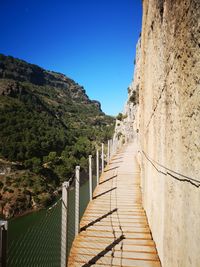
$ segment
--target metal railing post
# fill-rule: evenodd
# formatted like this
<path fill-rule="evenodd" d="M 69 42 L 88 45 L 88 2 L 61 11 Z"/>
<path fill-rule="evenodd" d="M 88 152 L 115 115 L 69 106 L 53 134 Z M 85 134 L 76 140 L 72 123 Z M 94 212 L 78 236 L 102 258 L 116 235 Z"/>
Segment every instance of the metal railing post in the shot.
<path fill-rule="evenodd" d="M 92 155 L 89 155 L 89 195 L 91 201 L 92 199 Z"/>
<path fill-rule="evenodd" d="M 76 236 L 79 232 L 79 199 L 80 183 L 80 166 L 76 166 L 75 175 L 75 234 Z"/>
<path fill-rule="evenodd" d="M 109 161 L 110 153 L 110 147 L 109 149 L 110 144 L 110 140 L 108 140 L 107 151 L 107 164 L 108 164 L 110 160 Z"/>
<path fill-rule="evenodd" d="M 110 157 L 111 159 L 112 151 L 112 139 L 110 139 Z"/>
<path fill-rule="evenodd" d="M 113 142 L 113 149 L 114 155 L 117 151 L 117 142 L 116 138 Z"/>
<path fill-rule="evenodd" d="M 116 152 L 116 139 L 113 138 L 113 154 L 117 153 Z"/>
<path fill-rule="evenodd" d="M 99 151 L 97 148 L 96 153 L 96 172 L 97 186 L 99 183 Z"/>
<path fill-rule="evenodd" d="M 6 267 L 7 255 L 7 235 L 8 225 L 7 221 L 1 220 L 0 223 L 0 266 L 5 267 Z"/>
<path fill-rule="evenodd" d="M 102 143 L 102 149 L 101 153 L 102 165 L 102 174 L 104 171 L 104 143 Z"/>
<path fill-rule="evenodd" d="M 110 160 L 112 157 L 112 139 L 110 139 Z"/>
<path fill-rule="evenodd" d="M 110 140 L 108 140 L 107 151 L 107 165 L 110 161 Z"/>
<path fill-rule="evenodd" d="M 67 249 L 68 251 L 67 245 L 67 241 L 68 235 L 67 231 L 68 223 L 68 217 L 67 219 L 68 213 L 68 194 L 69 182 L 64 182 L 62 185 L 62 211 L 61 228 L 61 267 L 66 267 L 67 265 Z"/>

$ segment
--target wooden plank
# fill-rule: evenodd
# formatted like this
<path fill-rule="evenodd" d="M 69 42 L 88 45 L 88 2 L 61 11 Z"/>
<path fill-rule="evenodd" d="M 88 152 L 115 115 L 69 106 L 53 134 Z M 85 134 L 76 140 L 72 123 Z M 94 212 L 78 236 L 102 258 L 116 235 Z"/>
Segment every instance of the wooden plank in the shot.
<path fill-rule="evenodd" d="M 100 183 L 96 188 L 93 195 L 95 198 L 89 204 L 81 220 L 80 225 L 81 230 L 79 234 L 75 239 L 69 255 L 68 264 L 69 267 L 83 266 L 84 267 L 94 266 L 133 267 L 161 267 L 155 244 L 152 238 L 145 212 L 142 205 L 142 197 L 140 187 L 140 176 L 139 167 L 136 158 L 136 152 L 135 145 L 133 144 L 124 149 L 123 153 L 121 153 L 112 158 L 110 164 L 106 167 L 104 172 L 99 179 Z"/>
<path fill-rule="evenodd" d="M 78 244 L 79 243 L 84 242 L 90 243 L 93 245 L 100 245 L 103 243 L 109 245 L 116 241 L 116 238 L 113 236 L 106 235 L 106 232 L 105 235 L 106 236 L 98 236 L 94 234 L 96 233 L 88 233 L 88 235 L 84 237 L 83 235 L 82 237 L 77 239 Z M 154 241 L 150 239 L 146 239 L 136 238 L 133 236 L 131 236 L 131 237 L 125 240 L 119 242 L 119 244 L 122 243 L 130 246 L 134 245 L 151 246 L 155 246 L 155 245 Z M 120 235 L 117 232 L 115 236 L 117 237 L 117 240 L 118 239 Z M 114 245 L 117 246 L 117 245 L 118 244 Z M 89 243 L 88 245 L 90 245 Z"/>
<path fill-rule="evenodd" d="M 72 254 L 69 263 L 69 267 L 74 266 L 73 263 L 76 262 L 80 262 L 82 265 L 79 266 L 84 266 L 84 264 L 91 264 L 87 266 L 94 266 L 92 265 L 96 263 L 99 264 L 101 266 L 103 265 L 108 267 L 109 266 L 114 266 L 112 265 L 120 266 L 124 266 L 131 267 L 135 266 L 139 267 L 143 266 L 144 267 L 160 267 L 160 263 L 159 260 L 155 261 L 149 260 L 139 259 L 135 259 L 108 257 L 103 256 L 101 257 L 97 255 L 93 257 L 89 255 L 85 255 L 75 254 L 77 255 Z"/>
<path fill-rule="evenodd" d="M 113 234 L 113 237 L 107 237 L 101 238 L 94 236 L 83 235 L 78 237 L 77 240 L 84 240 L 92 242 L 109 242 L 111 243 L 115 241 L 117 239 L 114 237 L 120 237 L 122 233 L 118 231 Z M 130 236 L 124 230 L 123 233 L 126 238 L 127 235 L 127 239 L 124 239 L 124 242 L 130 242 L 133 240 L 131 239 L 139 240 L 137 239 L 144 240 L 151 240 L 152 238 L 150 234 L 146 233 L 132 233 L 131 238 L 132 239 L 128 238 Z M 81 239 L 78 239 L 79 238 Z"/>
<path fill-rule="evenodd" d="M 125 214 L 120 212 L 121 213 L 118 213 L 110 215 L 111 214 L 107 215 L 106 213 L 104 214 L 99 214 L 99 216 L 95 215 L 96 214 L 90 213 L 86 214 L 82 219 L 82 221 L 93 221 L 97 220 L 102 221 L 118 221 L 119 223 L 122 222 L 131 222 L 138 221 L 138 220 L 142 222 L 143 221 L 147 221 L 147 219 L 145 215 L 136 215 L 128 213 Z"/>
<path fill-rule="evenodd" d="M 155 244 L 152 242 L 148 242 L 141 240 L 140 239 L 138 243 L 138 241 L 134 243 L 123 243 L 123 251 L 136 251 L 138 247 L 143 248 L 142 250 L 145 252 L 152 251 L 156 251 L 155 248 Z M 106 247 L 107 243 L 99 242 L 101 243 L 92 243 L 94 244 L 87 242 L 83 242 L 85 241 L 79 242 L 78 241 L 73 243 L 72 250 L 73 248 L 73 247 L 77 247 L 94 248 L 99 248 L 102 250 L 104 250 Z M 115 250 L 119 250 L 121 251 L 122 246 L 122 242 L 115 246 Z"/>
<path fill-rule="evenodd" d="M 127 244 L 123 242 L 123 251 L 126 252 L 131 252 L 148 253 L 157 254 L 157 252 L 154 246 L 155 245 L 150 246 L 146 245 L 147 246 L 143 245 Z M 105 243 L 101 243 L 97 246 L 91 246 L 90 248 L 90 243 L 88 242 L 81 242 L 79 245 L 78 241 L 74 246 L 75 247 L 80 247 L 88 249 L 97 249 L 101 250 L 105 248 Z M 121 251 L 122 249 L 122 242 L 115 246 L 114 250 L 117 251 Z"/>
<path fill-rule="evenodd" d="M 96 231 L 103 232 L 104 230 L 106 231 L 110 230 L 109 231 L 121 232 L 121 228 L 123 228 L 123 233 L 137 233 L 150 234 L 150 231 L 148 227 L 140 227 L 128 226 L 128 227 L 125 225 L 117 226 L 119 225 L 111 225 L 113 226 L 102 224 L 98 224 L 94 226 L 85 227 L 81 227 L 81 231 L 83 232 L 90 231 Z"/>
<path fill-rule="evenodd" d="M 157 254 L 155 253 L 150 253 L 127 251 L 117 250 L 111 251 L 113 250 L 109 251 L 108 251 L 104 257 L 106 256 L 109 257 L 113 257 L 127 259 L 125 258 L 132 259 L 136 259 L 151 260 L 158 261 L 159 259 Z M 89 248 L 77 247 L 73 247 L 73 248 L 71 251 L 72 255 L 73 253 L 75 257 L 76 254 L 83 255 L 93 256 L 95 252 L 96 255 L 102 252 L 102 250 L 97 248 Z"/>
<path fill-rule="evenodd" d="M 110 237 L 108 236 L 113 237 L 113 233 L 109 231 L 106 231 L 108 232 L 102 230 L 102 231 L 98 229 L 96 230 L 91 229 L 87 229 L 87 231 L 81 231 L 80 235 L 93 236 L 95 236 L 99 238 Z M 134 228 L 134 231 L 130 232 L 131 231 L 127 232 L 128 236 L 128 238 L 134 238 L 134 234 L 137 233 L 150 234 L 149 228 L 145 227 L 147 228 Z M 120 232 L 121 234 L 121 230 L 115 232 L 118 232 L 116 233 Z M 125 236 L 126 238 L 126 235 Z"/>
<path fill-rule="evenodd" d="M 150 231 L 147 224 L 142 226 L 136 227 L 132 221 L 126 222 L 128 221 L 120 222 L 120 225 L 118 221 L 104 221 L 103 220 L 93 223 L 93 221 L 82 221 L 80 225 L 81 228 L 85 228 L 81 230 L 86 230 L 88 228 L 92 226 L 97 226 L 97 227 L 101 226 L 102 228 L 102 226 L 113 227 L 111 226 L 118 227 L 129 227 L 133 228 L 134 226 L 134 228 L 137 232 L 142 230 L 137 230 L 139 229 L 143 229 L 146 230 L 147 228 L 149 233 Z"/>

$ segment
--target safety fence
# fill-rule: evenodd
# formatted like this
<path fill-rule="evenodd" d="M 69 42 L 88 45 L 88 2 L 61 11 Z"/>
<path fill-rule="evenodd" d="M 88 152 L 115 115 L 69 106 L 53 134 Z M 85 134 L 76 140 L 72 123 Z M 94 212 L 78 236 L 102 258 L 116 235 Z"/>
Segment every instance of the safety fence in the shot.
<path fill-rule="evenodd" d="M 82 183 L 83 174 L 81 166 L 76 166 L 73 176 L 62 184 L 62 196 L 50 207 L 10 221 L 9 220 L 7 228 L 7 221 L 0 221 L 0 235 L 1 239 L 0 248 L 0 266 L 7 267 L 23 267 L 27 266 L 32 267 L 44 267 L 48 266 L 57 267 L 66 267 L 68 255 L 73 241 L 75 237 L 79 232 L 79 222 L 89 201 L 92 200 L 92 197 L 95 186 L 99 183 L 100 174 L 104 171 L 105 164 L 109 162 L 111 157 L 117 151 L 117 144 L 110 139 L 107 144 L 101 144 L 101 149 L 96 151 L 96 156 L 90 155 L 88 161 L 88 173 L 87 178 L 84 178 L 85 183 Z"/>
<path fill-rule="evenodd" d="M 67 261 L 71 246 L 75 236 L 79 233 L 80 229 L 80 220 L 86 207 L 83 202 L 83 201 L 87 195 L 87 203 L 92 200 L 93 196 L 93 192 L 96 186 L 99 182 L 100 173 L 104 173 L 105 163 L 109 163 L 112 156 L 115 152 L 116 148 L 111 140 L 109 140 L 106 148 L 107 152 L 105 155 L 105 146 L 102 142 L 101 147 L 101 151 L 96 150 L 96 155 L 93 159 L 92 155 L 89 155 L 88 164 L 88 174 L 87 193 L 81 185 L 81 170 L 80 166 L 76 166 L 74 176 L 68 181 L 63 183 L 62 188 L 62 208 L 61 247 L 61 267 L 67 267 Z M 71 197 L 72 187 L 74 191 L 73 195 L 74 199 L 73 201 Z M 69 222 L 72 221 L 72 223 Z"/>

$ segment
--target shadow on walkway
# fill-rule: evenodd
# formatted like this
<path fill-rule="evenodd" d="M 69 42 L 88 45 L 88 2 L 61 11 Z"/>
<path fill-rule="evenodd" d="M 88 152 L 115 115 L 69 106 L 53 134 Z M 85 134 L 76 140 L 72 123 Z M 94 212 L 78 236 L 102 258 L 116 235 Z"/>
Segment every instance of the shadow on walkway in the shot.
<path fill-rule="evenodd" d="M 117 208 L 114 209 L 100 217 L 93 221 L 82 227 L 81 227 L 80 231 L 85 231 L 88 227 L 92 226 L 96 223 L 101 221 L 101 220 L 114 213 L 115 212 L 117 212 Z"/>
<path fill-rule="evenodd" d="M 103 250 L 95 256 L 90 260 L 89 261 L 89 262 L 81 266 L 84 267 L 89 267 L 96 263 L 97 261 L 103 257 L 110 251 L 112 251 L 112 249 L 124 239 L 126 238 L 124 237 L 126 236 L 122 235 L 120 237 L 115 240 Z"/>
<path fill-rule="evenodd" d="M 116 189 L 118 187 L 114 187 L 100 194 L 93 197 L 93 199 L 95 199 L 110 192 Z"/>
<path fill-rule="evenodd" d="M 103 171 L 106 172 L 119 168 L 119 166 L 115 166 L 117 167 L 113 167 L 106 170 Z"/>
<path fill-rule="evenodd" d="M 108 164 L 111 164 L 109 165 L 116 164 L 123 163 L 123 161 L 114 161 Z"/>
<path fill-rule="evenodd" d="M 117 177 L 117 175 L 115 175 L 101 182 L 98 183 L 101 184 L 102 184 L 113 179 Z"/>

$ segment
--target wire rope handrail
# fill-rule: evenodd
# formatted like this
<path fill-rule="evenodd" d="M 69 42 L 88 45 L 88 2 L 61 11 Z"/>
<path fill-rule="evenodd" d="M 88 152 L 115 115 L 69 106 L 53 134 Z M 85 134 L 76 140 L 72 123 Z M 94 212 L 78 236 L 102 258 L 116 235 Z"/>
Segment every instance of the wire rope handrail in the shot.
<path fill-rule="evenodd" d="M 194 186 L 198 188 L 200 187 L 200 180 L 185 175 L 171 169 L 167 167 L 162 164 L 161 164 L 150 157 L 142 150 L 143 151 L 139 151 L 140 153 L 144 155 L 144 156 L 158 172 L 160 172 L 165 175 L 169 175 L 173 178 L 179 181 L 188 182 Z M 160 167 L 166 171 L 164 172 L 163 170 L 159 170 L 155 165 L 159 166 Z M 181 177 L 183 178 L 178 178 Z M 178 176 L 180 177 L 177 177 Z"/>

